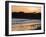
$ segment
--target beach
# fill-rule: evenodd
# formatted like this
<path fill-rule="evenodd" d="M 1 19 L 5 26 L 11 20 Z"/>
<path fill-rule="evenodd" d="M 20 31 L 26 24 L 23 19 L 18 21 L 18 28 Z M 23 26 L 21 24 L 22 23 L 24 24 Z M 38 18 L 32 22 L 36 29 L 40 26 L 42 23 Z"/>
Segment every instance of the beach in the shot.
<path fill-rule="evenodd" d="M 31 30 L 38 30 L 38 27 L 40 30 L 41 26 L 41 20 L 37 19 L 18 19 L 14 18 L 16 19 L 12 19 L 12 31 L 20 31 Z"/>

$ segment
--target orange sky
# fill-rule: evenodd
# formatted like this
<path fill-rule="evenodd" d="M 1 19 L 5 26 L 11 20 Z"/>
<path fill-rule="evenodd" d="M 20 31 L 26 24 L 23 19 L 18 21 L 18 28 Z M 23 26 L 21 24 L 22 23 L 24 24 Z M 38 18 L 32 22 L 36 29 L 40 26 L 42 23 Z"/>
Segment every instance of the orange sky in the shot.
<path fill-rule="evenodd" d="M 32 13 L 30 12 L 36 12 L 37 13 L 41 11 L 41 7 L 37 7 L 27 6 L 17 6 L 13 5 L 12 8 L 12 12 L 18 12 L 23 11 L 21 12 L 30 13 L 28 12 Z"/>

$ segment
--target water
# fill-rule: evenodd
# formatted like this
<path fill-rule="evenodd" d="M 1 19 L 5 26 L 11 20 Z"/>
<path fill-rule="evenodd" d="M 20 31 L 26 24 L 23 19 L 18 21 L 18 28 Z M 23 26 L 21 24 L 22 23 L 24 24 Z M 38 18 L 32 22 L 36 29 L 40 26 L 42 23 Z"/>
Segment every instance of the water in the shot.
<path fill-rule="evenodd" d="M 18 24 L 29 23 L 39 23 L 40 25 L 41 21 L 40 19 L 21 19 L 15 18 L 13 19 L 12 20 L 12 24 Z"/>

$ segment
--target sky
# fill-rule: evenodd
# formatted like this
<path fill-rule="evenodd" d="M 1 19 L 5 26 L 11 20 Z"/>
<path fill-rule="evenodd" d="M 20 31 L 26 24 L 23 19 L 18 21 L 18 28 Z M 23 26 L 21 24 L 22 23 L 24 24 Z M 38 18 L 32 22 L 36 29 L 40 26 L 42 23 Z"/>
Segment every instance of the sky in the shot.
<path fill-rule="evenodd" d="M 29 6 L 20 6 L 12 5 L 12 10 L 11 8 L 12 12 L 23 12 L 28 13 L 37 12 L 35 13 L 41 12 L 41 7 L 37 7 Z"/>

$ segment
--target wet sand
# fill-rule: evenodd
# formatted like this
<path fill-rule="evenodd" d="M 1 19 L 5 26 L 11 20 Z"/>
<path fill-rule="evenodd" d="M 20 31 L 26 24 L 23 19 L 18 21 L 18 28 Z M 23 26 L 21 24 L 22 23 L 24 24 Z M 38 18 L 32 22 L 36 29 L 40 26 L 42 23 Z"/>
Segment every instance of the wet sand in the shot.
<path fill-rule="evenodd" d="M 37 30 L 41 28 L 41 24 L 39 20 L 38 19 L 36 23 L 36 20 L 32 20 L 34 21 L 29 21 L 26 23 L 21 23 L 23 22 L 19 23 L 21 22 L 16 22 L 19 24 L 15 24 L 17 23 L 12 24 L 12 31 L 20 31 L 31 30 Z M 19 20 L 20 20 L 20 19 L 19 18 Z M 14 20 L 14 22 L 15 22 L 15 21 Z"/>
<path fill-rule="evenodd" d="M 17 24 L 16 25 L 12 25 L 12 31 L 19 31 L 30 30 L 34 30 L 42 26 L 39 24 L 33 24 L 29 23 L 27 24 L 22 25 L 24 24 L 21 25 Z"/>

